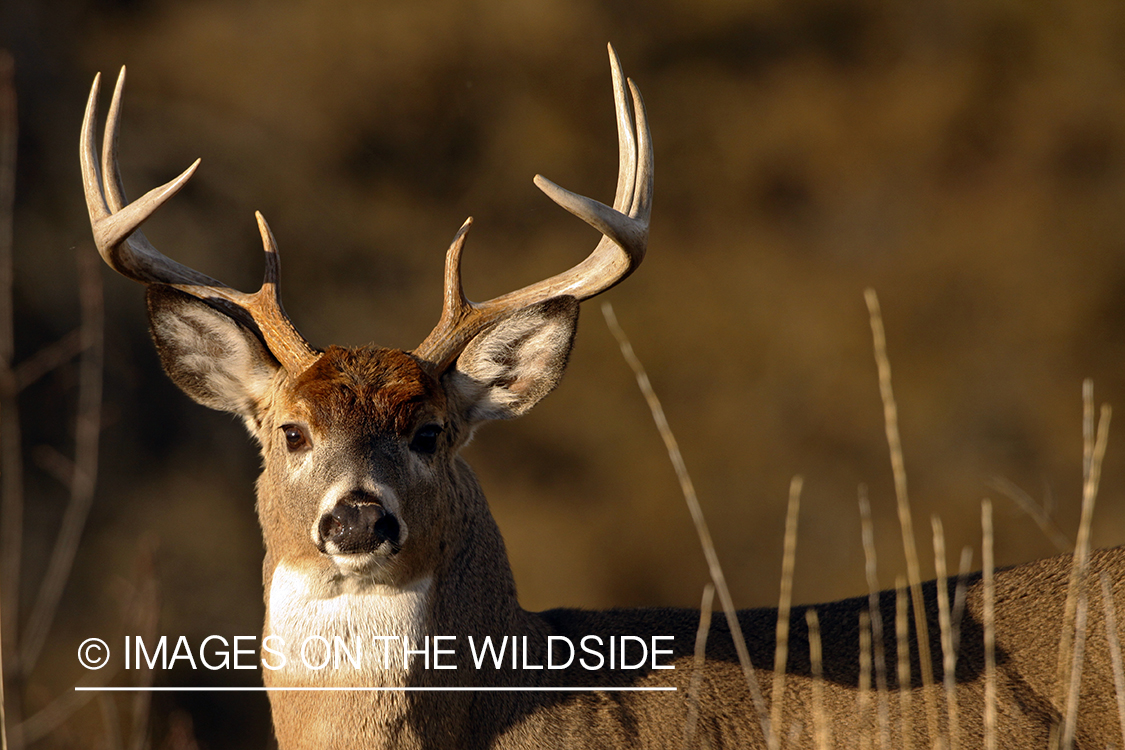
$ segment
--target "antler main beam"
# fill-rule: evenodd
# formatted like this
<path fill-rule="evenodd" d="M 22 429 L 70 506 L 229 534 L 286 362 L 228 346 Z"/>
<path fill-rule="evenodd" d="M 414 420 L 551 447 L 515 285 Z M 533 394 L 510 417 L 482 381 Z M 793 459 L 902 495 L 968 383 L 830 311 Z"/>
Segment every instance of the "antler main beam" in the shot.
<path fill-rule="evenodd" d="M 471 303 L 464 295 L 461 277 L 461 255 L 471 218 L 461 227 L 447 253 L 443 310 L 438 324 L 413 353 L 431 366 L 436 375 L 444 372 L 456 359 L 476 334 L 496 322 L 508 312 L 554 297 L 570 295 L 581 301 L 600 294 L 623 280 L 637 268 L 645 256 L 653 190 L 653 163 L 652 144 L 642 99 L 635 83 L 624 78 L 616 52 L 610 44 L 609 51 L 616 108 L 619 149 L 619 173 L 613 207 L 565 189 L 537 174 L 535 184 L 551 199 L 601 232 L 603 237 L 590 255 L 568 271 L 482 303 Z"/>
<path fill-rule="evenodd" d="M 100 165 L 95 145 L 96 111 L 101 75 L 95 76 L 87 104 L 81 132 L 80 155 L 85 194 L 95 241 L 99 253 L 108 265 L 123 276 L 147 284 L 165 284 L 205 301 L 260 332 L 269 350 L 290 374 L 295 376 L 309 367 L 319 356 L 294 327 L 282 308 L 279 285 L 280 268 L 276 243 L 261 213 L 256 214 L 266 256 L 264 280 L 259 292 L 248 294 L 233 289 L 212 278 L 170 259 L 155 248 L 138 228 L 186 184 L 200 163 L 198 159 L 178 177 L 129 204 L 125 196 L 117 159 L 117 141 L 121 100 L 125 77 L 124 66 L 118 77 L 107 118 Z"/>

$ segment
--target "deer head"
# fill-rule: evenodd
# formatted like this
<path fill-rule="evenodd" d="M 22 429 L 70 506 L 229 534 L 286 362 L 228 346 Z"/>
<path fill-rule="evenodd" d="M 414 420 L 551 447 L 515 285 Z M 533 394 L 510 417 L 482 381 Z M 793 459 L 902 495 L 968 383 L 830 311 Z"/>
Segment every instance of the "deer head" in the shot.
<path fill-rule="evenodd" d="M 117 139 L 125 71 L 121 70 L 110 106 L 99 165 L 94 139 L 99 77 L 93 83 L 82 128 L 81 159 L 86 198 L 98 251 L 109 266 L 124 276 L 145 283 L 151 332 L 166 372 L 185 393 L 203 405 L 239 415 L 260 445 L 265 465 L 258 484 L 258 510 L 267 548 L 266 587 L 277 565 L 305 570 L 306 579 L 338 587 L 405 587 L 431 576 L 450 546 L 459 544 L 478 490 L 457 454 L 479 423 L 523 415 L 556 386 L 564 370 L 576 328 L 578 303 L 612 287 L 634 271 L 645 255 L 652 191 L 651 143 L 640 95 L 631 81 L 626 82 L 610 48 L 620 150 L 619 178 L 613 207 L 570 192 L 537 175 L 535 182 L 551 199 L 604 233 L 593 252 L 571 270 L 483 303 L 468 302 L 461 284 L 461 256 L 471 219 L 460 228 L 447 252 L 442 316 L 435 328 L 413 352 L 375 347 L 315 349 L 296 330 L 280 303 L 278 248 L 262 215 L 256 214 L 266 256 L 263 286 L 254 295 L 236 291 L 163 255 L 138 228 L 192 177 L 199 160 L 175 179 L 131 203 L 126 199 L 117 163 Z"/>

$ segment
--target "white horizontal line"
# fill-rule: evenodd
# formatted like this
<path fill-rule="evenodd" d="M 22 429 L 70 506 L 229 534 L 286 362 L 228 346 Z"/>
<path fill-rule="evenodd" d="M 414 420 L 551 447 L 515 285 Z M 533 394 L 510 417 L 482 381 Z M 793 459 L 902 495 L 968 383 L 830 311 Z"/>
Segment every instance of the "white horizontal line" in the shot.
<path fill-rule="evenodd" d="M 415 687 L 242 687 L 235 686 L 217 687 L 87 687 L 76 686 L 73 690 L 81 692 L 260 692 L 323 691 L 378 692 L 663 692 L 678 691 L 677 687 L 463 687 L 431 687 L 427 686 Z"/>

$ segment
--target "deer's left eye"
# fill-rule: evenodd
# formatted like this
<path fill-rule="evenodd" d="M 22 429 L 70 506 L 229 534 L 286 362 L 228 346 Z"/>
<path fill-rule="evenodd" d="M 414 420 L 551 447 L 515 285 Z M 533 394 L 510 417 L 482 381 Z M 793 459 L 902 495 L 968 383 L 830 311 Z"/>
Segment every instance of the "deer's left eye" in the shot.
<path fill-rule="evenodd" d="M 436 451 L 438 438 L 444 429 L 438 424 L 427 424 L 418 429 L 413 438 L 409 446 L 411 450 L 417 453 L 429 455 Z"/>
<path fill-rule="evenodd" d="M 300 426 L 293 424 L 287 424 L 282 426 L 282 430 L 286 441 L 287 447 L 290 452 L 295 452 L 308 446 L 308 440 L 304 431 Z"/>

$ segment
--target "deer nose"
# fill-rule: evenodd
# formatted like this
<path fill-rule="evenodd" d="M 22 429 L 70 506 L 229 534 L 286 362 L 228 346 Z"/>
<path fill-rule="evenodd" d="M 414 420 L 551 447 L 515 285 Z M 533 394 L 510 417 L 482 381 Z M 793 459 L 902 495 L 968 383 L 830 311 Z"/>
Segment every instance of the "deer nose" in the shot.
<path fill-rule="evenodd" d="M 319 549 L 326 554 L 350 554 L 375 552 L 386 544 L 385 553 L 390 554 L 398 551 L 400 539 L 400 525 L 395 515 L 382 506 L 375 495 L 362 491 L 354 491 L 341 498 L 332 509 L 323 515 L 318 523 Z"/>

